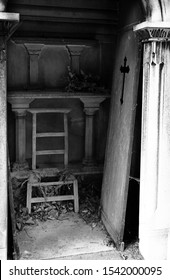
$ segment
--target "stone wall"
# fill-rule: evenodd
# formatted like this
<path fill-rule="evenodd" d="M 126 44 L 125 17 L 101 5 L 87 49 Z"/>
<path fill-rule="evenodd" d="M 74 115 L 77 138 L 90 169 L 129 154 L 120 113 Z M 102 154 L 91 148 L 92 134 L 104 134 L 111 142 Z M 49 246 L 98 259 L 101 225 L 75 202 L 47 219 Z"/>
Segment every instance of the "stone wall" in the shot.
<path fill-rule="evenodd" d="M 40 92 L 51 91 L 55 94 L 60 91 L 63 92 L 68 84 L 68 66 L 72 65 L 70 54 L 67 46 L 62 44 L 54 45 L 44 45 L 38 55 L 37 64 L 37 73 L 31 74 L 30 65 L 31 62 L 28 50 L 24 43 L 17 43 L 12 40 L 8 43 L 8 62 L 7 66 L 8 76 L 8 91 L 24 91 L 25 93 L 37 90 Z M 84 156 L 85 118 L 83 109 L 83 103 L 78 99 L 62 98 L 64 99 L 43 99 L 33 101 L 30 105 L 31 108 L 70 108 L 71 110 L 68 117 L 69 127 L 69 162 L 81 162 Z M 94 44 L 85 46 L 83 48 L 79 58 L 79 71 L 83 70 L 85 74 L 95 77 L 100 77 L 101 82 L 101 86 L 110 90 L 113 64 L 112 64 L 114 53 L 114 43 L 108 42 L 100 44 L 99 42 Z M 96 113 L 95 120 L 95 151 L 96 159 L 100 162 L 104 162 L 104 157 L 106 141 L 109 107 L 109 100 L 105 100 L 101 105 L 100 111 Z M 15 162 L 15 117 L 10 105 L 8 103 L 8 137 L 11 161 Z M 26 141 L 26 156 L 27 160 L 31 160 L 31 154 L 32 146 L 31 139 L 32 119 L 31 114 L 27 113 L 26 132 L 27 136 Z M 55 156 L 50 159 L 55 162 L 61 161 L 61 158 Z M 47 157 L 42 156 L 41 160 L 48 161 Z M 43 127 L 43 118 L 38 125 Z M 59 120 L 55 120 L 56 128 L 59 124 Z M 31 83 L 31 78 L 35 82 Z M 53 129 L 51 125 L 51 130 Z"/>
<path fill-rule="evenodd" d="M 44 45 L 39 55 L 38 61 L 39 75 L 39 84 L 33 87 L 40 89 L 64 89 L 68 82 L 68 71 L 67 67 L 71 64 L 70 59 L 70 55 L 66 46 L 67 45 Z M 100 45 L 98 42 L 93 45 L 84 47 L 80 56 L 80 70 L 82 70 L 87 74 L 97 75 L 101 77 L 103 84 L 109 87 L 111 83 L 112 67 L 112 63 L 110 63 L 110 58 L 113 58 L 114 43 L 107 43 Z M 30 89 L 29 82 L 29 55 L 27 49 L 23 43 L 18 44 L 11 40 L 8 45 L 8 90 L 17 90 L 15 89 L 23 90 Z M 100 57 L 103 56 L 103 59 Z"/>

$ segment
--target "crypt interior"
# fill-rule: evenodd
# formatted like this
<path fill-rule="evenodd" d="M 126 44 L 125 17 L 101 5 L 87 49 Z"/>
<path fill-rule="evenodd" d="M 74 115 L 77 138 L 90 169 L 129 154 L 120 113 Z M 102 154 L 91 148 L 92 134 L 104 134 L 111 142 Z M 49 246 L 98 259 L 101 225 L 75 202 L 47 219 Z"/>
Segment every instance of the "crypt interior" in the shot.
<path fill-rule="evenodd" d="M 6 112 L 7 135 L 8 191 L 9 195 L 8 208 L 8 242 L 7 249 L 2 246 L 8 253 L 8 258 L 20 259 L 57 259 L 80 254 L 86 258 L 93 252 L 107 251 L 113 259 L 124 258 L 123 252 L 128 244 L 135 241 L 140 246 L 140 233 L 141 231 L 141 253 L 144 258 L 168 258 L 168 251 L 164 249 L 170 237 L 169 226 L 163 224 L 161 231 L 153 231 L 153 245 L 162 236 L 166 236 L 157 252 L 148 253 L 147 248 L 149 240 L 148 229 L 143 222 L 140 230 L 140 221 L 147 221 L 147 215 L 143 209 L 154 212 L 152 193 L 155 189 L 155 181 L 151 179 L 151 191 L 144 189 L 146 198 L 142 194 L 142 210 L 139 210 L 141 186 L 149 184 L 149 172 L 145 179 L 143 174 L 153 166 L 162 166 L 149 159 L 147 164 L 143 160 L 149 157 L 145 153 L 153 144 L 141 146 L 146 135 L 152 126 L 158 126 L 151 120 L 143 133 L 146 118 L 142 117 L 145 105 L 153 109 L 156 118 L 158 110 L 156 101 L 145 97 L 145 93 L 149 95 L 156 78 L 151 70 L 146 70 L 142 59 L 150 59 L 148 54 L 160 55 L 159 47 L 149 44 L 155 38 L 149 28 L 148 21 L 152 22 L 152 12 L 155 17 L 153 23 L 158 18 L 158 25 L 151 24 L 152 29 L 159 27 L 159 22 L 166 22 L 166 17 L 161 19 L 155 10 L 160 8 L 157 1 L 149 1 L 150 5 L 146 7 L 146 1 L 136 0 L 125 1 L 121 0 L 82 0 L 78 1 L 60 0 L 7 0 L 5 9 L 0 12 L 1 36 L 5 41 L 6 65 L 1 62 L 6 81 L 3 85 L 7 99 Z M 49 235 L 59 227 L 61 236 L 66 232 L 65 239 L 50 243 L 49 241 L 39 242 L 36 238 L 36 232 L 41 230 L 41 225 L 36 223 L 37 219 L 51 224 Z M 68 244 L 67 238 L 80 230 L 80 235 L 85 239 L 86 230 L 84 222 L 90 226 L 91 231 L 89 239 L 91 250 L 81 251 L 79 241 L 75 238 L 78 247 Z M 94 245 L 100 231 L 102 238 L 107 239 L 105 247 Z M 28 250 L 35 238 L 37 243 L 33 250 L 41 246 L 41 253 L 32 253 Z M 82 216 L 85 221 L 81 222 L 73 214 Z M 113 250 L 117 250 L 122 253 L 112 257 Z M 154 129 L 153 137 L 161 139 Z M 152 82 L 151 86 L 146 86 L 149 78 Z M 167 51 L 168 47 L 162 44 L 161 48 Z M 154 88 L 156 92 L 161 89 L 161 85 Z M 62 252 L 68 247 L 67 256 Z M 48 224 L 43 230 L 48 233 Z M 154 159 L 160 157 L 153 152 Z M 144 208 L 147 200 L 149 207 Z M 159 139 L 155 145 L 161 145 Z M 151 177 L 157 174 L 151 171 Z M 149 65 L 156 65 L 156 60 Z M 98 230 L 98 223 L 103 230 Z M 140 27 L 143 22 L 148 24 Z M 168 26 L 161 25 L 165 30 Z M 106 237 L 102 235 L 106 230 Z M 51 248 L 56 246 L 56 251 Z"/>

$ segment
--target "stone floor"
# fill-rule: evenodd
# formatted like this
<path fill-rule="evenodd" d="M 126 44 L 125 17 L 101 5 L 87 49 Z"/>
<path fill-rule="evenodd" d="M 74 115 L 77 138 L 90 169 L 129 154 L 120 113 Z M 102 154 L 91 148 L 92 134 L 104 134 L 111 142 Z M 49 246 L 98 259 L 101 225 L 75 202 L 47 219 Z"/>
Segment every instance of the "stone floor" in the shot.
<path fill-rule="evenodd" d="M 101 252 L 104 254 L 108 252 L 112 254 L 113 259 L 121 259 L 120 255 L 113 246 L 108 246 L 109 241 L 109 237 L 106 232 L 103 226 L 99 222 L 94 228 L 86 223 L 79 215 L 73 212 L 69 212 L 71 213 L 62 214 L 58 220 L 48 220 L 44 222 L 39 221 L 34 225 L 27 225 L 18 235 L 18 240 L 21 253 L 21 259 L 50 259 L 73 258 L 78 258 L 84 256 L 84 258 L 93 257 L 90 253 L 95 253 L 97 257 L 102 258 Z"/>
<path fill-rule="evenodd" d="M 44 222 L 38 221 L 33 225 L 28 225 L 23 228 L 23 230 L 18 233 L 18 241 L 20 249 L 21 255 L 21 260 L 28 259 L 42 260 L 45 259 L 76 259 L 111 259 L 115 260 L 128 259 L 134 259 L 132 251 L 122 253 L 115 248 L 113 243 L 105 230 L 103 225 L 99 223 L 94 227 L 86 223 L 80 216 L 80 215 L 73 212 L 69 212 L 71 213 L 62 214 L 58 220 L 48 220 Z"/>

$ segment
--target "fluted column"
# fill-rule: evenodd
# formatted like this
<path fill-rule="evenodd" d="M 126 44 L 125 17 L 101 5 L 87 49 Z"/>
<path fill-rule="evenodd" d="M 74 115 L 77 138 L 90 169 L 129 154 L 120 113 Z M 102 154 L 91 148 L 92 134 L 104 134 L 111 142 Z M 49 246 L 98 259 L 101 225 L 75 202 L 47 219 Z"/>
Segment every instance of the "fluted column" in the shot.
<path fill-rule="evenodd" d="M 143 39 L 143 91 L 142 114 L 142 129 L 141 150 L 140 207 L 139 228 L 140 250 L 145 259 L 168 259 L 170 256 L 170 251 L 168 239 L 170 239 L 170 90 L 170 27 L 165 22 L 151 23 L 146 22 L 138 25 L 133 29 L 138 32 Z"/>

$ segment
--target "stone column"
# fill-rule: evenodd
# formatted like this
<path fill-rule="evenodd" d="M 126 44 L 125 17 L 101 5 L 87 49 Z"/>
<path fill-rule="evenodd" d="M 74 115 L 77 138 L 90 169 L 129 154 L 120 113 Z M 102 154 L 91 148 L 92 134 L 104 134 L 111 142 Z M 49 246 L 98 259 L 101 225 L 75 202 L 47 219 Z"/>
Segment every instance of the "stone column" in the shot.
<path fill-rule="evenodd" d="M 140 32 L 141 36 L 146 39 L 143 42 L 143 92 L 142 115 L 142 128 L 141 151 L 140 200 L 139 234 L 140 244 L 140 251 L 145 259 L 168 259 L 170 256 L 168 252 L 170 233 L 170 26 L 166 26 L 166 23 L 150 23 L 146 22 L 136 26 L 133 30 Z"/>
<path fill-rule="evenodd" d="M 0 163 L 0 197 L 1 199 L 0 206 L 0 260 L 7 259 L 7 129 L 6 124 L 7 112 L 6 101 L 7 103 L 6 96 L 6 51 L 4 42 L 2 38 L 0 38 L 0 92 L 0 144 L 0 158 L 1 156 Z"/>
<path fill-rule="evenodd" d="M 28 167 L 28 165 L 26 161 L 26 110 L 22 109 L 18 109 L 20 110 L 15 110 L 16 124 L 16 162 L 13 167 L 13 169 L 27 169 Z"/>
<path fill-rule="evenodd" d="M 43 44 L 25 44 L 25 46 L 28 52 L 30 59 L 30 65 L 29 63 L 30 70 L 29 68 L 30 72 L 29 82 L 31 87 L 35 88 L 39 86 L 39 77 L 38 62 L 39 56 L 41 52 L 41 51 L 44 46 Z"/>
<path fill-rule="evenodd" d="M 28 164 L 26 161 L 26 117 L 27 109 L 29 108 L 29 104 L 34 100 L 30 98 L 13 98 L 11 97 L 7 100 L 11 103 L 12 107 L 12 111 L 16 112 L 15 113 L 16 121 L 16 161 L 13 166 L 13 170 L 24 170 L 29 168 Z"/>
<path fill-rule="evenodd" d="M 87 165 L 94 165 L 95 162 L 94 157 L 94 122 L 94 118 L 95 112 L 99 109 L 95 108 L 86 108 L 84 109 L 85 115 L 85 157 L 83 161 L 84 164 Z"/>
<path fill-rule="evenodd" d="M 76 73 L 77 74 L 79 74 L 80 70 L 80 56 L 85 46 L 83 45 L 67 45 L 68 50 L 70 54 L 71 60 L 71 67 L 72 71 Z"/>
<path fill-rule="evenodd" d="M 0 260 L 7 260 L 7 192 L 8 188 L 7 171 L 7 83 L 6 60 L 6 39 L 11 37 L 12 30 L 15 25 L 15 29 L 19 21 L 19 14 L 15 13 L 8 13 L 4 12 L 6 5 L 7 0 L 3 2 L 0 8 L 1 9 L 0 18 L 0 27 L 1 31 L 0 40 L 0 158 L 1 156 L 0 163 L 0 196 L 1 200 L 0 205 Z M 6 29 L 5 26 L 10 28 Z M 6 23 L 6 25 L 3 24 Z"/>
<path fill-rule="evenodd" d="M 96 97 L 81 97 L 80 100 L 84 103 L 85 121 L 85 156 L 83 162 L 83 164 L 90 166 L 94 165 L 95 164 L 94 153 L 94 116 L 97 110 L 99 110 L 100 104 L 100 103 L 104 101 L 106 99 L 103 97 L 98 97 L 94 96 Z"/>

